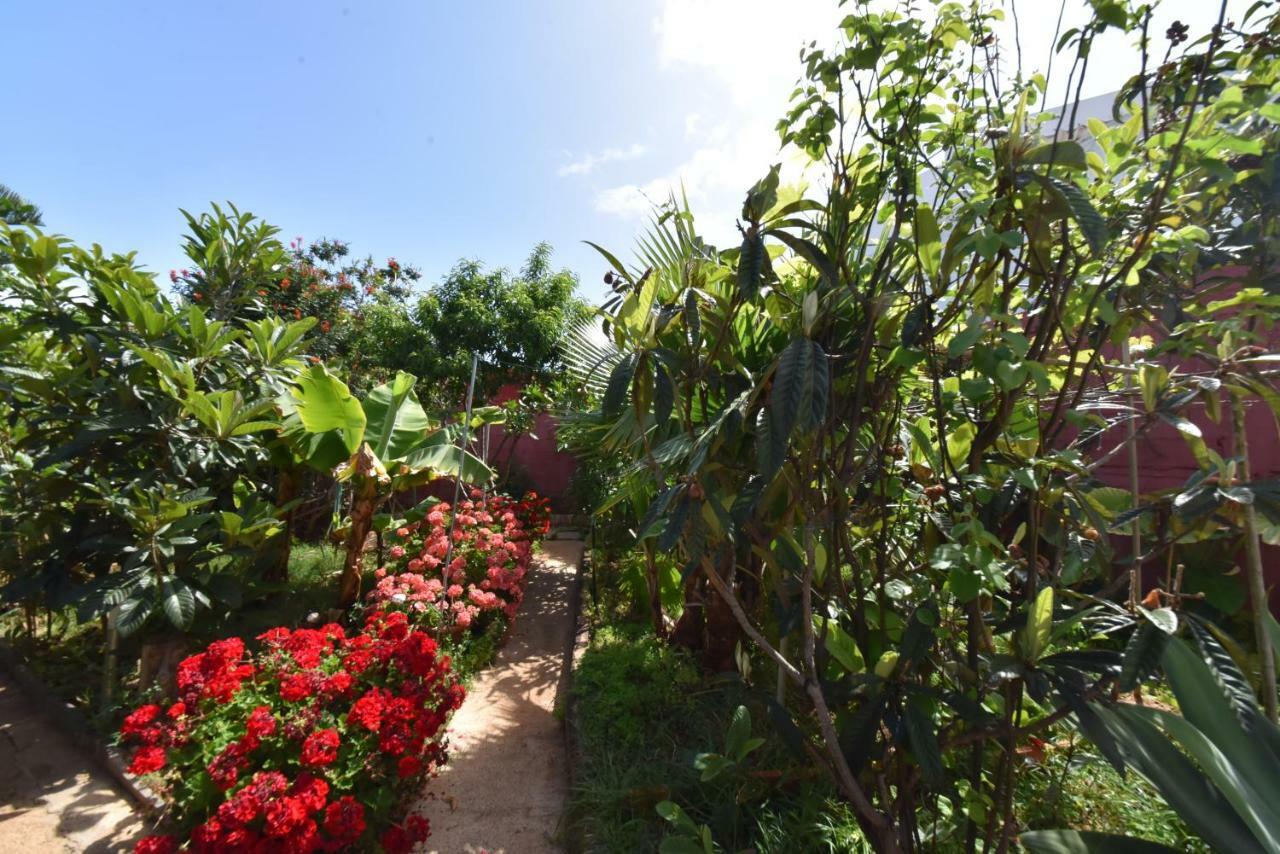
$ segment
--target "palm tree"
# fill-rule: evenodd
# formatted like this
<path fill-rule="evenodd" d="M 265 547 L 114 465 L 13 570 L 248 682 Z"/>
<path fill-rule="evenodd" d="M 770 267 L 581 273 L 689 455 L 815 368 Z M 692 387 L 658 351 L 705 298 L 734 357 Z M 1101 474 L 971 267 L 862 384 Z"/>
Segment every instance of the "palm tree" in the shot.
<path fill-rule="evenodd" d="M 17 193 L 4 185 L 0 183 L 0 219 L 9 226 L 20 225 L 30 225 L 43 226 L 42 214 L 38 207 L 29 202 Z"/>

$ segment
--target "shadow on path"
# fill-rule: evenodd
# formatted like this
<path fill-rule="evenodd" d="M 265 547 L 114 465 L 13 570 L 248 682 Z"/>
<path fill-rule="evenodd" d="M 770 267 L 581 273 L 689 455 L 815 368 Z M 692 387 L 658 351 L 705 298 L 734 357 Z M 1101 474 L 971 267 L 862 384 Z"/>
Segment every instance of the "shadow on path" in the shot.
<path fill-rule="evenodd" d="M 126 796 L 86 757 L 45 720 L 9 677 L 0 673 L 0 852 L 53 852 L 91 852 L 95 854 L 129 851 L 145 827 Z"/>

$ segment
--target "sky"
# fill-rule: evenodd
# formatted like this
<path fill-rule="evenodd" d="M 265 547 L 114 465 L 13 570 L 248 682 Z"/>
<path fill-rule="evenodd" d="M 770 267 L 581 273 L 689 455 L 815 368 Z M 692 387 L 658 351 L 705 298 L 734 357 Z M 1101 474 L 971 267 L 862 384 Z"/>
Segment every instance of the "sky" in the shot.
<path fill-rule="evenodd" d="M 431 284 L 463 257 L 515 269 L 539 240 L 553 244 L 556 262 L 579 273 L 585 298 L 600 299 L 607 265 L 583 240 L 598 242 L 625 259 L 654 202 L 683 186 L 706 237 L 720 246 L 735 243 L 734 219 L 746 189 L 780 158 L 775 125 L 800 74 L 799 49 L 810 40 L 831 41 L 843 12 L 833 0 L 476 0 L 205 0 L 201 3 L 76 0 L 13 1 L 6 7 L 6 128 L 0 136 L 0 181 L 43 208 L 46 229 L 114 252 L 137 250 L 139 263 L 160 274 L 183 265 L 181 208 L 196 213 L 226 199 L 280 227 L 283 239 L 331 237 L 349 241 L 354 253 L 416 265 Z M 1025 69 L 1044 69 L 1057 22 L 1058 0 L 1018 0 L 1019 37 Z M 1084 96 L 1113 91 L 1139 67 L 1138 55 L 1123 39 L 1097 45 Z M 1217 17 L 1213 0 L 1164 0 L 1152 29 L 1160 42 L 1170 21 L 1180 19 L 1202 36 Z M 1068 0 L 1064 29 L 1085 20 L 1085 0 Z M 1244 11 L 1246 0 L 1228 0 L 1231 13 Z"/>

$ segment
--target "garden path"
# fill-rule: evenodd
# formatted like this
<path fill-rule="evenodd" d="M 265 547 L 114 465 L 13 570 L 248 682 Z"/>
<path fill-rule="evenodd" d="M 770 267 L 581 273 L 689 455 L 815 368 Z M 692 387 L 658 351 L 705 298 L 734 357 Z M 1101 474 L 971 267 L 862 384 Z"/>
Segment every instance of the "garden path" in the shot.
<path fill-rule="evenodd" d="M 417 807 L 432 823 L 425 850 L 442 854 L 539 854 L 561 850 L 554 837 L 569 793 L 563 726 L 555 707 L 568 675 L 575 623 L 572 595 L 584 545 L 578 540 L 544 540 L 512 633 L 493 666 L 476 677 L 464 703 L 450 723 L 450 761 Z"/>
<path fill-rule="evenodd" d="M 39 852 L 43 854 L 68 854 L 128 851 L 145 827 L 126 796 L 106 774 L 93 768 L 90 760 L 49 723 L 9 676 L 0 672 L 0 853 Z"/>

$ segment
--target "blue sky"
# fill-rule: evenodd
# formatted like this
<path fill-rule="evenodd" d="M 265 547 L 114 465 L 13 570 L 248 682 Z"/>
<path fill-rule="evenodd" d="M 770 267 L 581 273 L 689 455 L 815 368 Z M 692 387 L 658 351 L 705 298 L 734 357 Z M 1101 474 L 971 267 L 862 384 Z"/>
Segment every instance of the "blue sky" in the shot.
<path fill-rule="evenodd" d="M 284 238 L 341 237 L 358 253 L 415 264 L 434 282 L 462 256 L 515 268 L 539 239 L 552 242 L 558 261 L 582 275 L 584 296 L 597 298 L 605 266 L 581 240 L 600 242 L 626 257 L 650 199 L 682 180 L 712 241 L 728 243 L 742 192 L 777 158 L 774 126 L 798 73 L 797 53 L 804 40 L 830 37 L 839 15 L 834 3 L 815 0 L 476 0 L 466 3 L 335 0 L 222 0 L 218 2 L 65 2 L 42 0 L 5 9 L 8 129 L 0 137 L 0 180 L 43 207 L 47 228 L 113 251 L 138 250 L 140 262 L 158 273 L 182 265 L 180 208 L 197 211 L 227 199 L 281 227 Z M 1059 5 L 1045 0 L 1020 0 L 1023 56 L 1046 56 Z M 1097 51 L 1087 95 L 1113 90 L 1138 64 L 1122 42 Z M 1201 35 L 1215 14 L 1208 0 L 1166 0 L 1157 32 L 1178 16 Z"/>

